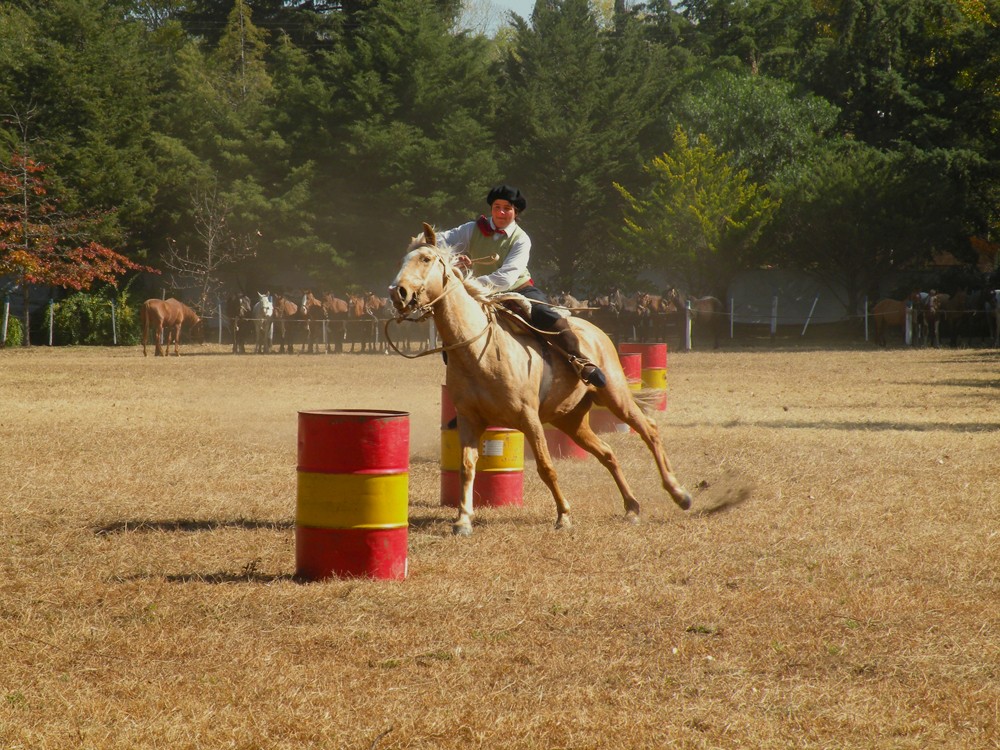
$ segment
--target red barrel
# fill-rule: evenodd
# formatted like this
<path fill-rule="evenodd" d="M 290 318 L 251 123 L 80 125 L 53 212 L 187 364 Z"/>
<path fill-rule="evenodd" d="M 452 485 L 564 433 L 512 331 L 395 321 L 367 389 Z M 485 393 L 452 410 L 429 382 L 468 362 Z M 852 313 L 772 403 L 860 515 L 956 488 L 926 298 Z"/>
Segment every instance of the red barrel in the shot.
<path fill-rule="evenodd" d="M 596 433 L 610 433 L 615 432 L 626 433 L 630 431 L 629 426 L 620 420 L 605 407 L 601 406 L 594 406 L 589 413 L 590 426 Z M 619 358 L 631 390 L 636 391 L 640 390 L 642 386 L 641 379 L 641 354 L 635 353 L 619 353 Z"/>
<path fill-rule="evenodd" d="M 585 459 L 592 455 L 579 446 L 570 438 L 566 434 L 554 427 L 545 426 L 544 431 L 547 446 L 550 454 L 553 459 L 560 459 L 564 458 L 577 459 Z"/>
<path fill-rule="evenodd" d="M 523 506 L 524 439 L 521 432 L 508 428 L 490 427 L 480 436 L 479 453 L 473 485 L 473 507 Z M 440 495 L 441 505 L 449 507 L 459 507 L 461 500 L 461 445 L 457 428 L 449 428 L 448 424 L 456 415 L 446 385 L 441 386 L 441 484 Z"/>
<path fill-rule="evenodd" d="M 647 389 L 661 392 L 656 403 L 657 409 L 662 411 L 666 410 L 667 402 L 667 343 L 624 343 L 619 345 L 619 352 L 625 354 L 632 354 L 637 353 L 641 355 L 641 374 L 642 386 Z"/>
<path fill-rule="evenodd" d="M 409 432 L 409 416 L 407 412 L 372 410 L 320 410 L 298 412 L 298 446 L 296 526 L 296 570 L 299 577 L 309 581 L 332 577 L 365 577 L 400 580 L 407 576 Z"/>

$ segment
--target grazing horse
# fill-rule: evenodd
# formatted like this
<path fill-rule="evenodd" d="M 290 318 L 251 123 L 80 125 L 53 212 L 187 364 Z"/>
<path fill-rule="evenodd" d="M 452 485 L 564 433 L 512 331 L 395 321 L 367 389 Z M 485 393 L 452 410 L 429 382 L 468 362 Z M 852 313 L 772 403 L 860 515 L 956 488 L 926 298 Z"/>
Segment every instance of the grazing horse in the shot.
<path fill-rule="evenodd" d="M 226 314 L 231 319 L 232 335 L 232 353 L 241 354 L 246 352 L 246 344 L 251 328 L 249 322 L 252 312 L 252 307 L 250 299 L 247 295 L 234 293 L 227 298 L 226 307 Z"/>
<path fill-rule="evenodd" d="M 169 353 L 170 343 L 173 342 L 175 356 L 179 356 L 179 343 L 182 326 L 188 325 L 192 335 L 200 343 L 203 339 L 203 322 L 191 307 L 173 298 L 164 300 L 153 298 L 145 301 L 141 310 L 143 356 L 147 356 L 147 343 L 151 326 L 154 330 L 155 338 L 155 356 L 165 356 Z M 168 333 L 164 350 L 160 343 L 165 329 Z"/>
<path fill-rule="evenodd" d="M 676 480 L 662 446 L 656 423 L 643 412 L 630 389 L 612 341 L 589 321 L 568 318 L 585 354 L 607 375 L 607 386 L 599 390 L 582 382 L 569 362 L 548 350 L 535 333 L 517 324 L 501 304 L 488 298 L 488 289 L 471 277 L 467 278 L 454 266 L 456 261 L 449 248 L 437 248 L 435 231 L 425 222 L 422 234 L 413 239 L 389 291 L 399 319 L 432 317 L 448 355 L 445 382 L 457 413 L 457 422 L 462 451 L 462 498 L 453 532 L 460 535 L 472 534 L 473 486 L 480 437 L 488 426 L 503 426 L 522 431 L 536 458 L 538 473 L 555 500 L 557 512 L 556 528 L 570 528 L 570 506 L 561 490 L 545 438 L 543 423 L 552 424 L 597 458 L 612 475 L 623 498 L 627 521 L 638 522 L 640 507 L 611 448 L 592 431 L 587 415 L 594 404 L 602 405 L 639 434 L 653 455 L 664 487 L 680 508 L 689 509 L 692 497 Z"/>
<path fill-rule="evenodd" d="M 667 298 L 675 307 L 679 311 L 685 311 L 690 303 L 691 317 L 695 331 L 708 331 L 712 334 L 714 350 L 720 348 L 720 340 L 724 333 L 727 317 L 725 305 L 717 298 L 712 296 L 696 297 L 691 297 L 673 287 L 667 293 Z"/>
<path fill-rule="evenodd" d="M 255 353 L 269 353 L 271 345 L 270 340 L 270 335 L 274 312 L 273 302 L 269 293 L 261 293 L 257 292 L 258 298 L 253 307 L 252 312 L 256 332 Z"/>

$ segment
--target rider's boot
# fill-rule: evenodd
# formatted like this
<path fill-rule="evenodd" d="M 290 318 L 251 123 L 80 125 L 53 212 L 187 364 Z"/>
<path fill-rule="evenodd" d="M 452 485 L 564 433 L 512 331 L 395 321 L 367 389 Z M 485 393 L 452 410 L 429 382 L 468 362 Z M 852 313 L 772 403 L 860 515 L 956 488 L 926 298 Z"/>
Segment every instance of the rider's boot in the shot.
<path fill-rule="evenodd" d="M 605 387 L 607 382 L 606 377 L 600 368 L 581 353 L 578 337 L 571 328 L 567 318 L 560 318 L 552 324 L 553 330 L 557 332 L 554 343 L 568 355 L 569 362 L 573 366 L 581 380 L 587 384 L 599 388 Z"/>

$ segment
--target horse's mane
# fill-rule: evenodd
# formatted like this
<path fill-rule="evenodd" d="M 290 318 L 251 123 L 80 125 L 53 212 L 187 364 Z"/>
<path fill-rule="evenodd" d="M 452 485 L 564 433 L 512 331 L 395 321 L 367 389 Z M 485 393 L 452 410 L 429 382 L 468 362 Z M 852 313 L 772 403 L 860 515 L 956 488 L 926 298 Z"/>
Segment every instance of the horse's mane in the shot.
<path fill-rule="evenodd" d="M 446 245 L 442 247 L 426 243 L 423 235 L 418 235 L 412 239 L 406 251 L 408 253 L 419 248 L 424 248 L 436 253 L 448 268 L 454 270 L 456 274 L 471 297 L 482 304 L 493 305 L 494 301 L 489 298 L 496 288 L 491 285 L 483 283 L 473 276 L 470 269 L 460 269 L 457 264 L 458 256 L 453 251 L 451 247 Z"/>

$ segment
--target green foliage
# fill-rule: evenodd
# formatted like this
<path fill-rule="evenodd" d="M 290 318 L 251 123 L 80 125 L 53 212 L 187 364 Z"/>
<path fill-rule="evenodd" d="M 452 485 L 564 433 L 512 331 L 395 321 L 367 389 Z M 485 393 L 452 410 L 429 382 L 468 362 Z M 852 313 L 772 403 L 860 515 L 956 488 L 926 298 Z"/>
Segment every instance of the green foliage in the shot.
<path fill-rule="evenodd" d="M 718 152 L 705 135 L 700 135 L 692 145 L 683 129 L 677 127 L 673 151 L 652 159 L 645 167 L 650 183 L 638 197 L 616 182 L 615 187 L 629 204 L 625 222 L 625 242 L 663 268 L 669 276 L 682 281 L 693 293 L 720 293 L 737 270 L 752 266 L 755 241 L 777 210 L 779 202 L 772 199 L 764 187 L 749 181 L 748 172 L 735 170 L 729 163 L 730 155 Z"/>
<path fill-rule="evenodd" d="M 138 313 L 130 300 L 130 283 L 119 291 L 109 286 L 96 293 L 75 293 L 56 303 L 53 316 L 54 333 L 53 342 L 57 345 L 99 345 L 108 346 L 114 344 L 117 333 L 117 345 L 133 345 L 140 342 L 141 333 Z M 48 331 L 49 318 L 46 314 L 43 330 Z"/>
<path fill-rule="evenodd" d="M 23 330 L 20 320 L 15 316 L 9 314 L 7 322 L 7 327 L 5 345 L 7 347 L 16 347 L 23 345 Z"/>

